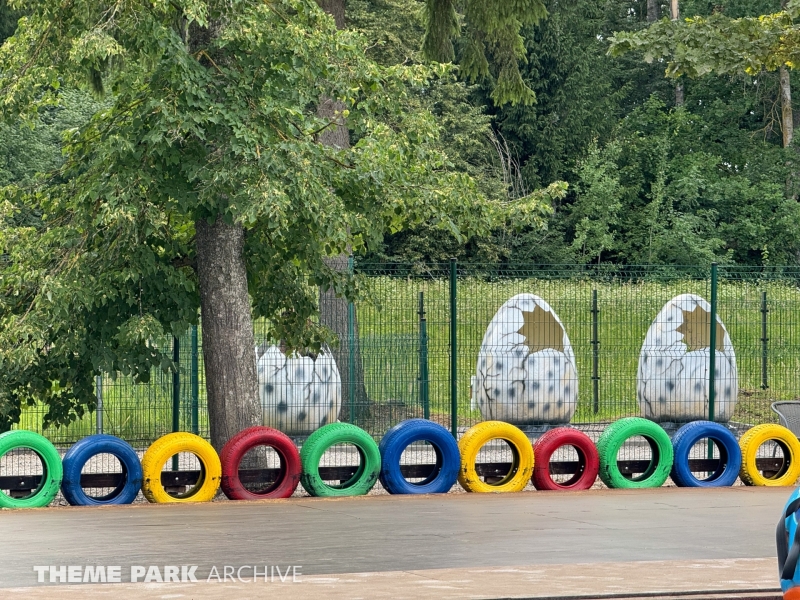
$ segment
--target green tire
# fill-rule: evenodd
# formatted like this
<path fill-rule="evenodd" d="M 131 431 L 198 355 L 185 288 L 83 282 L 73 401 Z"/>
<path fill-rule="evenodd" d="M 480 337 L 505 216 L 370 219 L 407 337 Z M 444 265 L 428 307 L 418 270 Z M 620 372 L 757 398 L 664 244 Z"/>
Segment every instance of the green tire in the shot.
<path fill-rule="evenodd" d="M 650 488 L 662 486 L 670 474 L 673 462 L 673 448 L 669 436 L 658 424 L 642 418 L 632 417 L 618 420 L 605 428 L 597 443 L 600 462 L 599 477 L 610 488 Z M 644 437 L 650 445 L 652 456 L 650 464 L 643 474 L 635 478 L 624 477 L 617 464 L 617 455 L 624 442 L 634 436 Z"/>
<path fill-rule="evenodd" d="M 355 496 L 367 494 L 378 480 L 381 468 L 381 459 L 378 446 L 369 434 L 355 425 L 343 423 L 334 423 L 324 426 L 310 435 L 302 446 L 300 452 L 302 467 L 301 484 L 310 495 L 320 497 L 332 497 Z M 345 443 L 354 444 L 360 455 L 360 465 L 356 472 L 349 480 L 337 485 L 327 485 L 319 475 L 320 459 L 327 449 L 334 445 Z"/>
<path fill-rule="evenodd" d="M 33 432 L 22 430 L 14 430 L 0 434 L 0 457 L 15 449 L 27 449 L 33 451 L 40 457 L 43 468 L 43 473 L 37 489 L 31 494 L 23 498 L 13 498 L 0 490 L 0 508 L 33 508 L 47 506 L 54 499 L 60 488 L 63 476 L 62 462 L 59 454 L 55 447 L 45 437 Z"/>

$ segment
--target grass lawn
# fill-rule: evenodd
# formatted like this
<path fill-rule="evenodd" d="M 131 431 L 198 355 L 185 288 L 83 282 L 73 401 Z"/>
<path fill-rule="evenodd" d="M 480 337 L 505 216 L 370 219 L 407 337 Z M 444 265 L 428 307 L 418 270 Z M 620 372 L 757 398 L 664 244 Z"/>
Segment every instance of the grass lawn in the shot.
<path fill-rule="evenodd" d="M 694 293 L 710 300 L 710 281 L 683 278 L 655 281 L 594 280 L 588 277 L 497 279 L 463 277 L 458 280 L 457 306 L 458 364 L 458 422 L 465 426 L 480 420 L 480 412 L 470 410 L 470 378 L 475 372 L 477 354 L 488 323 L 505 300 L 519 293 L 536 293 L 550 304 L 563 322 L 575 352 L 579 379 L 579 406 L 572 423 L 596 423 L 639 414 L 636 398 L 636 373 L 641 345 L 654 318 L 668 300 L 681 293 Z M 366 388 L 373 404 L 368 419 L 360 424 L 377 436 L 401 419 L 424 415 L 419 392 L 419 292 L 424 292 L 428 336 L 429 414 L 437 420 L 449 425 L 450 401 L 449 284 L 446 279 L 401 278 L 381 276 L 371 278 L 375 302 L 356 306 Z M 740 392 L 733 421 L 750 424 L 774 421 L 769 402 L 800 397 L 800 289 L 789 280 L 743 281 L 720 280 L 718 291 L 718 314 L 727 328 L 736 352 Z M 172 374 L 156 371 L 148 384 L 134 384 L 126 378 L 103 377 L 104 431 L 142 444 L 172 430 Z M 188 334 L 181 341 L 181 429 L 190 430 L 191 386 L 190 382 L 191 348 Z M 65 428 L 44 432 L 56 442 L 70 442 L 96 431 L 96 415 L 91 414 Z M 595 412 L 592 384 L 592 290 L 597 291 L 599 355 L 598 359 L 599 391 Z M 762 390 L 762 292 L 767 292 L 768 317 L 767 388 Z M 207 435 L 202 350 L 199 357 L 199 432 Z M 19 427 L 40 431 L 41 409 L 26 409 Z M 347 385 L 343 385 L 344 400 L 347 404 Z"/>

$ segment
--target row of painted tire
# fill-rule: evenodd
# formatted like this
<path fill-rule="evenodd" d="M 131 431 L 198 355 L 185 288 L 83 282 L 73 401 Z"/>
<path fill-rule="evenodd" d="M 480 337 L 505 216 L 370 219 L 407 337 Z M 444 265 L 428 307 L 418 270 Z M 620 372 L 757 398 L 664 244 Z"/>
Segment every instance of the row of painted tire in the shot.
<path fill-rule="evenodd" d="M 337 423 L 326 425 L 309 436 L 299 451 L 287 435 L 267 427 L 251 427 L 231 438 L 218 455 L 208 442 L 190 433 L 172 433 L 159 438 L 147 450 L 141 460 L 130 444 L 111 435 L 91 435 L 74 444 L 62 459 L 52 443 L 35 432 L 15 430 L 0 435 L 0 457 L 15 449 L 31 449 L 41 457 L 44 471 L 37 489 L 25 498 L 13 498 L 0 491 L 0 508 L 42 507 L 50 504 L 60 488 L 66 500 L 73 505 L 127 504 L 133 502 L 140 489 L 148 501 L 156 503 L 212 501 L 220 486 L 227 497 L 234 500 L 289 497 L 300 482 L 311 496 L 351 496 L 367 494 L 378 480 L 392 494 L 446 493 L 457 481 L 468 492 L 511 492 L 523 490 L 530 480 L 538 490 L 581 490 L 590 488 L 598 476 L 609 488 L 637 488 L 660 487 L 670 475 L 678 487 L 730 487 L 739 476 L 746 485 L 792 486 L 800 476 L 800 441 L 787 429 L 777 425 L 758 425 L 747 431 L 738 442 L 733 434 L 721 424 L 705 421 L 688 422 L 671 439 L 659 425 L 641 418 L 625 418 L 606 426 L 596 445 L 586 434 L 566 426 L 548 431 L 532 445 L 524 432 L 510 424 L 490 420 L 468 429 L 458 443 L 444 427 L 424 419 L 408 419 L 389 430 L 378 445 L 367 432 L 351 424 Z M 245 455 L 260 446 L 272 447 L 282 460 L 276 481 L 266 490 L 255 492 L 247 489 L 238 472 Z M 122 482 L 110 493 L 100 498 L 88 495 L 81 484 L 81 470 L 95 455 L 112 454 L 122 465 Z M 354 444 L 362 459 L 352 478 L 337 485 L 327 484 L 320 474 L 320 463 L 324 453 L 336 444 Z M 181 453 L 195 454 L 201 465 L 199 480 L 186 495 L 169 494 L 162 481 L 162 469 L 171 457 Z M 484 482 L 478 472 L 477 461 L 479 449 L 492 440 L 503 440 L 511 446 L 513 458 L 512 469 L 496 483 Z M 401 455 L 414 442 L 427 442 L 436 455 L 436 463 L 429 475 L 419 482 L 409 482 L 402 472 Z M 653 455 L 644 473 L 637 477 L 625 477 L 616 459 L 624 443 L 636 435 L 645 438 Z M 690 466 L 690 450 L 702 439 L 714 440 L 720 458 L 714 472 L 704 479 L 696 478 Z M 760 472 L 755 461 L 758 448 L 771 439 L 784 451 L 784 468 L 770 479 Z M 554 481 L 549 460 L 558 448 L 571 445 L 578 455 L 577 471 L 566 481 Z"/>

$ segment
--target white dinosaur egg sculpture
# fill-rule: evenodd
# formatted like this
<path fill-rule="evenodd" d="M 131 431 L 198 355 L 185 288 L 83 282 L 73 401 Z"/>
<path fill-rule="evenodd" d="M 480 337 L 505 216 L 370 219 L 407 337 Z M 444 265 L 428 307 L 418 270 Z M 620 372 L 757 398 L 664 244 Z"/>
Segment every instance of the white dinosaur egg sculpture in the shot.
<path fill-rule="evenodd" d="M 709 359 L 711 340 L 710 304 L 695 294 L 682 294 L 670 300 L 658 314 L 648 330 L 640 354 L 637 378 L 637 396 L 641 412 L 647 418 L 660 422 L 671 421 L 677 422 L 706 419 L 709 415 Z M 736 359 L 731 341 L 725 326 L 717 315 L 716 323 L 715 364 L 715 420 L 726 422 L 732 417 L 738 394 Z"/>
<path fill-rule="evenodd" d="M 485 420 L 499 420 L 518 425 L 541 423 L 568 423 L 577 408 L 578 382 L 574 353 L 567 334 L 560 319 L 547 302 L 532 294 L 519 294 L 510 299 L 500 307 L 487 328 L 478 356 L 476 375 L 472 380 L 472 397 L 473 409 L 477 407 Z"/>
<path fill-rule="evenodd" d="M 334 358 L 326 347 L 316 358 L 296 355 L 287 357 L 277 346 L 270 346 L 257 360 L 257 365 L 260 397 L 263 410 L 263 424 L 291 435 L 307 435 L 324 425 L 337 420 L 341 402 L 341 380 Z"/>

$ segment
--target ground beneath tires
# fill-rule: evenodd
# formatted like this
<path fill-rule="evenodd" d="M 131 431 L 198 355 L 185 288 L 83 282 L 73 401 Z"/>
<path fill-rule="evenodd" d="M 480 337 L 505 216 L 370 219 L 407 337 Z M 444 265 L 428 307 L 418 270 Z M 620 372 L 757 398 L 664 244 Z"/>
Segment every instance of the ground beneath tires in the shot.
<path fill-rule="evenodd" d="M 0 596 L 37 597 L 122 597 L 183 598 L 261 597 L 404 598 L 588 597 L 701 592 L 773 593 L 778 587 L 773 528 L 791 489 L 738 487 L 723 489 L 590 490 L 583 492 L 525 492 L 501 495 L 466 494 L 417 497 L 382 496 L 341 499 L 294 498 L 289 500 L 175 505 L 140 505 L 100 508 L 67 507 L 3 512 L 0 516 L 0 538 L 4 543 L 0 580 Z M 124 578 L 132 565 L 198 565 L 197 578 L 204 582 L 214 566 L 222 575 L 224 566 L 300 566 L 300 584 L 277 583 L 125 584 L 105 586 L 63 586 L 11 591 L 36 584 L 33 565 L 121 565 Z"/>

